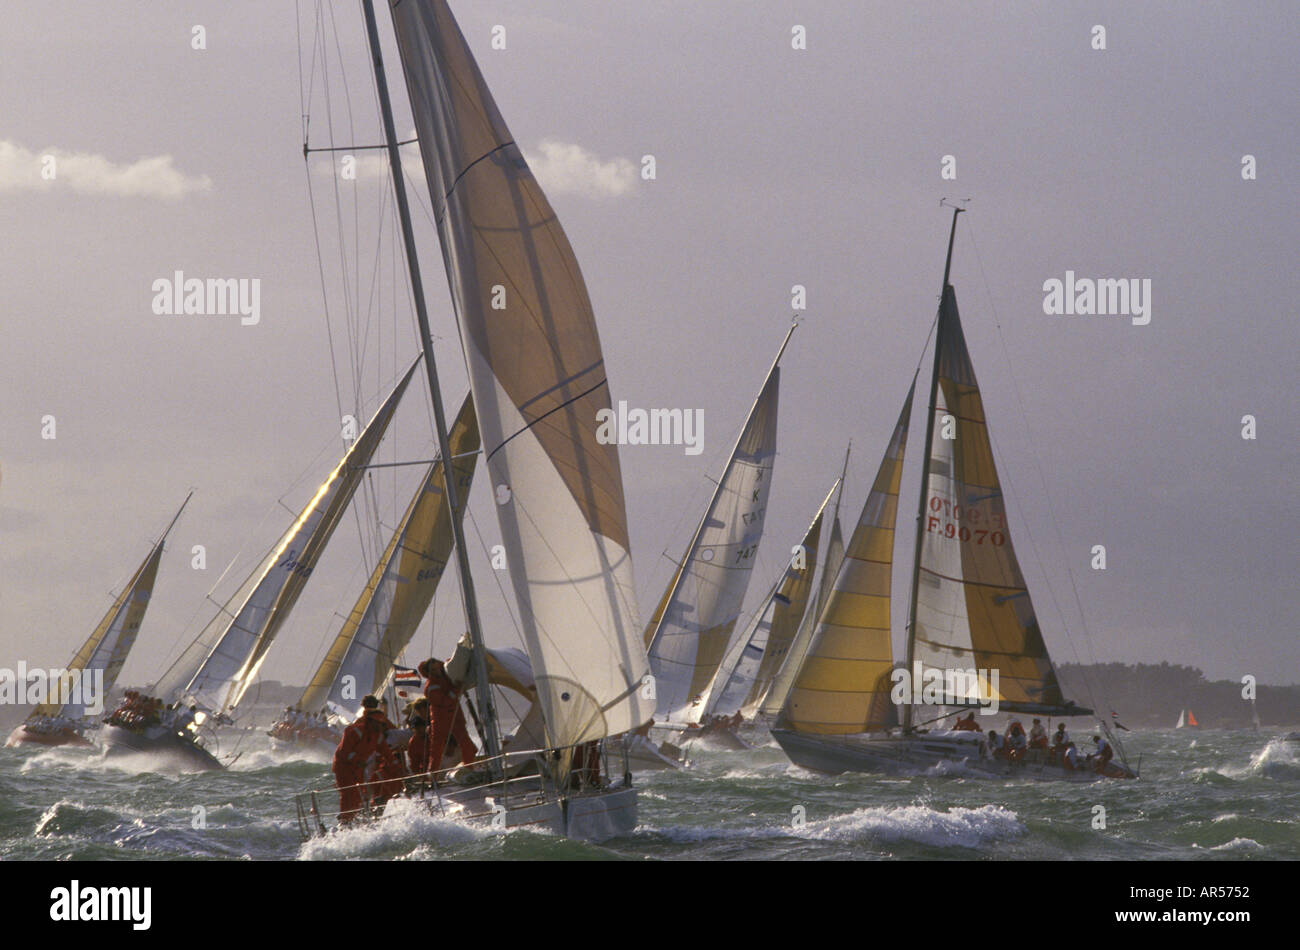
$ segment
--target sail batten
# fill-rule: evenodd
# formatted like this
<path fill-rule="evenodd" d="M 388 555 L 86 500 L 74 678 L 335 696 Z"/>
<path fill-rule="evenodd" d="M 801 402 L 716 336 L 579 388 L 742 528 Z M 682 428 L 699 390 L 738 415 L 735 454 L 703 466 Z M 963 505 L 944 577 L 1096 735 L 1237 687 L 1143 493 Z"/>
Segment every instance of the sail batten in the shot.
<path fill-rule="evenodd" d="M 559 747 L 637 728 L 652 716 L 652 704 L 640 688 L 648 671 L 633 580 L 624 493 L 617 445 L 597 438 L 599 414 L 611 408 L 607 375 L 590 299 L 569 241 L 498 109 L 446 2 L 389 2 L 430 192 L 435 196 L 438 231 L 467 366 L 523 636 L 533 668 L 549 742 Z"/>

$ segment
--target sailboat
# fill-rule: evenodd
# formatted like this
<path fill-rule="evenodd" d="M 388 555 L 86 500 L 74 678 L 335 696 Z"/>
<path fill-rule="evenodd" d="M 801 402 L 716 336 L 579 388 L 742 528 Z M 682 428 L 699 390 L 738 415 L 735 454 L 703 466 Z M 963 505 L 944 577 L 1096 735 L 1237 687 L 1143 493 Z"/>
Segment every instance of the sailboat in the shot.
<path fill-rule="evenodd" d="M 269 553 L 212 620 L 145 697 L 129 696 L 132 702 L 105 719 L 104 744 L 107 755 L 143 754 L 166 758 L 186 769 L 218 769 L 226 766 L 205 745 L 199 730 L 209 721 L 211 725 L 232 723 L 237 705 L 253 681 L 273 642 L 312 574 L 320 556 L 343 515 L 420 361 L 416 359 L 344 456 Z"/>
<path fill-rule="evenodd" d="M 192 492 L 182 504 L 170 523 L 101 620 L 65 669 L 65 682 L 76 681 L 76 687 L 65 697 L 38 705 L 23 724 L 14 729 L 6 741 L 6 746 L 33 744 L 48 746 L 74 745 L 91 746 L 84 733 L 98 725 L 96 720 L 87 716 L 87 709 L 101 703 L 111 692 L 138 634 L 151 598 L 166 539 L 192 496 Z M 87 695 L 91 688 L 97 695 Z"/>
<path fill-rule="evenodd" d="M 813 598 L 813 585 L 825 512 L 840 483 L 838 479 L 818 509 L 786 568 L 765 597 L 749 623 L 728 653 L 714 678 L 704 710 L 704 720 L 752 718 L 765 698 L 786 656 Z"/>
<path fill-rule="evenodd" d="M 304 747 L 331 754 L 340 741 L 342 729 L 355 718 L 362 695 L 380 693 L 429 606 L 445 570 L 452 546 L 451 511 L 444 485 L 444 462 L 439 458 L 431 464 L 363 590 L 302 696 L 269 731 L 275 747 Z M 472 399 L 466 398 L 449 435 L 460 502 L 456 517 L 462 518 L 478 457 L 479 437 Z"/>
<path fill-rule="evenodd" d="M 952 761 L 977 774 L 1075 780 L 1136 776 L 1123 762 L 1123 750 L 1104 722 L 1098 725 L 1118 757 L 1076 769 L 1050 761 L 1046 749 L 1011 745 L 1009 757 L 998 756 L 994 730 L 926 728 L 960 713 L 996 709 L 1017 716 L 1067 717 L 1093 714 L 1063 697 L 1012 543 L 980 392 L 961 328 L 955 291 L 949 280 L 957 220 L 962 209 L 954 209 L 939 310 L 918 506 L 905 665 L 896 673 L 891 643 L 890 602 L 894 534 L 905 446 L 915 384 L 914 379 L 809 645 L 771 732 L 794 763 L 820 772 L 909 772 Z"/>
<path fill-rule="evenodd" d="M 530 665 L 543 736 L 540 748 L 503 752 L 486 650 L 461 522 L 451 518 L 466 624 L 467 679 L 472 686 L 486 759 L 474 767 L 431 775 L 412 796 L 427 808 L 457 820 L 489 823 L 502 829 L 528 824 L 577 838 L 597 840 L 628 832 L 637 824 L 637 792 L 625 763 L 619 776 L 603 739 L 630 732 L 651 719 L 655 706 L 644 686 L 649 670 L 635 595 L 618 446 L 598 439 L 596 421 L 612 402 L 591 302 L 569 241 L 498 109 L 445 0 L 393 0 L 390 7 L 456 315 L 520 627 Z M 441 454 L 451 457 L 424 294 L 372 0 L 362 0 L 389 162 Z M 325 833 L 326 811 L 316 791 L 297 797 L 300 830 L 306 835 Z M 593 751 L 608 758 L 598 772 L 590 766 Z M 457 510 L 456 480 L 449 481 L 448 501 Z"/>
<path fill-rule="evenodd" d="M 1190 708 L 1181 710 L 1176 728 L 1200 728 L 1200 724 L 1196 719 Z"/>
<path fill-rule="evenodd" d="M 666 729 L 680 741 L 698 733 L 707 708 L 707 694 L 733 637 L 762 537 L 775 455 L 780 374 L 779 363 L 795 328 L 792 324 L 771 365 L 705 511 L 644 634 L 654 685 L 657 728 Z M 677 748 L 670 742 L 659 750 L 671 756 Z"/>

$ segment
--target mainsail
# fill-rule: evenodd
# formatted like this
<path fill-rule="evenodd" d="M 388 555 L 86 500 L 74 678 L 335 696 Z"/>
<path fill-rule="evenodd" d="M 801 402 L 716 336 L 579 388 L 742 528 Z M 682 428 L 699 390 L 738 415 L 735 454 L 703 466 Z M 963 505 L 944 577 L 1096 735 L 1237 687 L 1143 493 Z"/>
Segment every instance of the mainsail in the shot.
<path fill-rule="evenodd" d="M 910 389 L 852 537 L 838 568 L 805 656 L 798 665 L 777 726 L 800 732 L 823 734 L 848 734 L 879 730 L 895 723 L 895 710 L 890 700 L 892 660 L 890 609 L 893 546 L 900 483 L 914 388 Z"/>
<path fill-rule="evenodd" d="M 444 465 L 441 458 L 432 464 L 362 592 L 339 632 L 325 658 L 297 705 L 300 710 L 314 711 L 330 705 L 353 709 L 364 693 L 377 693 L 427 610 L 446 567 L 453 541 L 450 506 L 444 489 Z M 463 517 L 477 460 L 479 438 L 472 400 L 466 397 L 449 437 L 458 489 L 458 518 Z"/>
<path fill-rule="evenodd" d="M 226 605 L 238 605 L 233 612 L 221 611 L 164 676 L 156 688 L 159 695 L 194 702 L 207 711 L 221 713 L 236 705 L 253 679 L 275 637 L 313 571 L 319 557 L 363 477 L 367 464 L 382 438 L 417 365 L 418 357 L 351 447 L 272 550 Z"/>
<path fill-rule="evenodd" d="M 776 446 L 779 382 L 779 352 L 755 401 L 702 520 L 683 557 L 656 626 L 646 631 L 650 665 L 654 678 L 658 718 L 675 723 L 699 722 L 704 712 L 704 694 L 722 662 L 742 608 L 762 534 Z M 788 332 L 781 353 L 791 336 Z"/>
<path fill-rule="evenodd" d="M 938 322 L 930 445 L 923 499 L 923 522 L 918 526 L 920 551 L 914 594 L 915 602 L 909 670 L 918 662 L 922 671 L 934 670 L 969 693 L 956 697 L 958 702 L 978 703 L 981 678 L 970 676 L 953 677 L 949 671 L 997 671 L 997 697 L 1002 707 L 1013 711 L 1055 713 L 1067 708 L 1010 539 L 1002 490 L 994 462 L 982 401 L 962 330 L 953 286 L 945 284 Z"/>
<path fill-rule="evenodd" d="M 715 677 L 704 714 L 729 716 L 739 711 L 752 710 L 762 699 L 785 658 L 790 645 L 807 609 L 812 593 L 824 512 L 835 490 L 833 485 L 815 515 L 795 554 L 742 635 L 731 649 Z"/>
<path fill-rule="evenodd" d="M 576 259 L 560 223 L 514 141 L 445 1 L 389 0 L 457 317 L 524 638 L 532 664 L 550 743 L 559 747 L 637 728 L 654 714 L 641 682 L 648 672 L 635 596 L 618 446 L 597 440 L 598 413 L 612 404 L 591 303 Z"/>
<path fill-rule="evenodd" d="M 69 672 L 103 670 L 103 692 L 105 696 L 111 692 L 136 638 L 150 600 L 166 539 L 193 493 L 185 499 L 168 526 L 94 630 L 65 669 Z M 74 700 L 63 704 L 43 703 L 36 706 L 29 718 L 55 716 L 74 721 L 84 716 L 88 698 L 78 690 Z"/>

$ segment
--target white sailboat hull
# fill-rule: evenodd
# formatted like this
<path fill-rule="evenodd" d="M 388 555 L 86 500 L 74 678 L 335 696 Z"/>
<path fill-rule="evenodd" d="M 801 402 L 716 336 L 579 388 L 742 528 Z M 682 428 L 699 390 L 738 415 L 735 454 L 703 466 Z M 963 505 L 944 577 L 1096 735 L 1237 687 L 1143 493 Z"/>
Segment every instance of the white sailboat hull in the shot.
<path fill-rule="evenodd" d="M 637 788 L 624 786 L 574 791 L 560 795 L 552 793 L 535 777 L 512 780 L 510 793 L 503 796 L 498 785 L 459 788 L 443 785 L 438 794 L 427 789 L 411 797 L 435 815 L 486 829 L 504 832 L 520 829 L 531 829 L 586 842 L 598 843 L 632 833 L 638 824 Z M 322 801 L 327 792 L 320 792 L 299 800 L 299 825 L 305 839 L 326 833 L 323 811 L 334 810 Z M 360 820 L 382 821 L 382 815 Z"/>
<path fill-rule="evenodd" d="M 811 770 L 833 774 L 848 772 L 915 774 L 946 764 L 959 767 L 963 774 L 972 773 L 986 779 L 1089 782 L 1104 778 L 1136 777 L 1132 774 L 1101 775 L 1090 768 L 1069 771 L 1058 765 L 1025 761 L 1016 763 L 990 758 L 982 751 L 983 737 L 977 733 L 952 733 L 911 736 L 816 736 L 772 728 L 772 735 L 795 764 Z M 1115 770 L 1123 769 L 1118 762 L 1113 762 Z"/>
<path fill-rule="evenodd" d="M 106 723 L 102 731 L 106 759 L 137 755 L 154 756 L 172 763 L 184 771 L 218 770 L 225 768 L 209 751 L 169 729 L 160 725 L 146 727 L 143 731 L 137 732 Z"/>

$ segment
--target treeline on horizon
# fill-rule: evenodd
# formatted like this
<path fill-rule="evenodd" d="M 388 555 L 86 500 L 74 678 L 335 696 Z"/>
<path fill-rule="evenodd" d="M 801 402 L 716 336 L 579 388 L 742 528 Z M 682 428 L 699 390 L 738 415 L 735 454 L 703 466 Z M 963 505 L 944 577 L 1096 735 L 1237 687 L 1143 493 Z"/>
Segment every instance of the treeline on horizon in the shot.
<path fill-rule="evenodd" d="M 1210 729 L 1236 729 L 1253 727 L 1251 703 L 1243 697 L 1244 684 L 1237 680 L 1207 680 L 1203 672 L 1193 667 L 1163 662 L 1159 664 L 1062 664 L 1056 669 L 1065 696 L 1079 704 L 1094 708 L 1099 717 L 1107 718 L 1113 709 L 1120 721 L 1129 727 L 1174 728 L 1181 710 L 1191 709 L 1200 727 Z M 1256 707 L 1262 727 L 1300 724 L 1300 685 L 1282 686 L 1256 685 Z"/>

